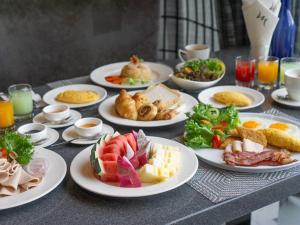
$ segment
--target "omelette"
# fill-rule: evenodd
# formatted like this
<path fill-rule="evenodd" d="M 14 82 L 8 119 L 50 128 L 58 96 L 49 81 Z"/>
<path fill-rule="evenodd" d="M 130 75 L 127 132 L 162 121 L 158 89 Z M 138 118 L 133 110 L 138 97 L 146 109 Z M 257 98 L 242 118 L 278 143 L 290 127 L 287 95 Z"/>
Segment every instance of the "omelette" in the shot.
<path fill-rule="evenodd" d="M 99 94 L 93 91 L 85 90 L 67 90 L 62 92 L 61 92 L 56 96 L 56 100 L 60 102 L 75 104 L 83 104 L 93 102 L 99 99 L 100 98 Z"/>
<path fill-rule="evenodd" d="M 250 98 L 249 98 L 245 95 L 239 92 L 231 91 L 221 91 L 223 92 L 218 92 L 213 95 L 214 100 L 220 103 L 227 105 L 231 105 L 243 107 L 251 105 L 252 102 Z"/>

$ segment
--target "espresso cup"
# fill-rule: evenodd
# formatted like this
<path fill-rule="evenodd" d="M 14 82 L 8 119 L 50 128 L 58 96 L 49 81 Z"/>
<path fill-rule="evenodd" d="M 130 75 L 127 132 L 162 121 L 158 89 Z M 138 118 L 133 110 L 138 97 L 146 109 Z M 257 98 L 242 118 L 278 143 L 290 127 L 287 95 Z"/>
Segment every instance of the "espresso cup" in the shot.
<path fill-rule="evenodd" d="M 201 44 L 191 44 L 186 46 L 185 45 L 185 50 L 179 49 L 178 52 L 178 56 L 182 62 L 184 62 L 188 60 L 196 58 L 201 59 L 209 59 L 210 49 L 207 45 Z"/>
<path fill-rule="evenodd" d="M 290 99 L 297 101 L 300 101 L 300 69 L 289 69 L 291 70 L 286 70 L 284 75 L 285 83 L 286 88 Z"/>

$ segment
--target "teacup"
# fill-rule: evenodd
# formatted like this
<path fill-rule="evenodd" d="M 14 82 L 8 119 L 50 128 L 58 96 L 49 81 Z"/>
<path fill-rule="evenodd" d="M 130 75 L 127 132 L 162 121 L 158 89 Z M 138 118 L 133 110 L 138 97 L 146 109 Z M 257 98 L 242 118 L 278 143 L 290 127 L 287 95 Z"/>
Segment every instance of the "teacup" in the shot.
<path fill-rule="evenodd" d="M 291 69 L 285 71 L 284 80 L 285 78 L 285 85 L 290 99 L 297 101 L 300 101 L 300 69 Z"/>
<path fill-rule="evenodd" d="M 70 116 L 70 110 L 68 106 L 66 105 L 49 105 L 43 108 L 43 114 L 45 118 L 49 121 L 54 122 L 61 121 L 65 119 Z"/>
<path fill-rule="evenodd" d="M 210 49 L 207 45 L 201 44 L 192 44 L 185 46 L 185 50 L 179 49 L 178 52 L 178 56 L 182 62 L 184 62 L 188 60 L 196 58 L 201 59 L 208 59 L 210 54 Z"/>
<path fill-rule="evenodd" d="M 78 135 L 82 137 L 92 137 L 97 135 L 101 133 L 103 123 L 101 119 L 95 118 L 89 117 L 91 118 L 83 118 L 76 121 L 74 125 L 75 126 L 75 130 Z"/>
<path fill-rule="evenodd" d="M 39 141 L 47 138 L 47 126 L 43 125 L 44 124 L 32 123 L 28 123 L 30 124 L 26 124 L 19 127 L 17 131 L 19 134 L 26 135 L 31 137 L 32 142 L 37 142 Z"/>

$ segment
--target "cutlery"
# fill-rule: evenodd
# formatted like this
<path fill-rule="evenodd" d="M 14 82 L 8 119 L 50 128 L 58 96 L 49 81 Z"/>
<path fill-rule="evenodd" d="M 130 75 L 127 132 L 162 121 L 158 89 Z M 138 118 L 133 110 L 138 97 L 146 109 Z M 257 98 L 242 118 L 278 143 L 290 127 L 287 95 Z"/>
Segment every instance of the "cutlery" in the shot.
<path fill-rule="evenodd" d="M 81 137 L 74 138 L 67 141 L 64 141 L 59 143 L 53 144 L 47 147 L 54 147 L 65 144 L 72 143 L 75 141 L 79 141 L 77 140 L 84 141 L 96 141 L 104 134 L 100 134 L 95 136 L 85 138 Z"/>
<path fill-rule="evenodd" d="M 36 146 L 37 146 L 45 143 L 48 139 L 49 138 L 45 138 L 38 141 L 34 142 L 31 143 Z"/>
<path fill-rule="evenodd" d="M 41 123 L 46 125 L 48 125 L 46 124 L 55 125 L 59 125 L 67 123 L 72 121 L 72 117 L 70 114 L 70 116 L 60 121 L 54 121 L 56 122 L 46 121 Z"/>
<path fill-rule="evenodd" d="M 288 94 L 284 95 L 277 95 L 278 99 L 283 100 L 289 100 L 290 99 L 288 95 Z"/>

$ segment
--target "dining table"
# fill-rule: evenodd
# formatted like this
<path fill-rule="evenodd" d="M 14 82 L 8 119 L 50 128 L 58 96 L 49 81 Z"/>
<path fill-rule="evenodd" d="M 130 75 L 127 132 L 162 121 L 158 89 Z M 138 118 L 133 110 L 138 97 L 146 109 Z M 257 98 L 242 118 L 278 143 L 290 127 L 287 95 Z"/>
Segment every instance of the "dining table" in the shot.
<path fill-rule="evenodd" d="M 0 211 L 0 225 L 26 224 L 31 225 L 40 225 L 45 224 L 49 225 L 68 224 L 76 225 L 87 224 L 91 225 L 96 224 L 114 225 L 125 224 L 179 224 L 190 225 L 195 224 L 218 225 L 249 216 L 251 212 L 272 203 L 283 200 L 290 196 L 298 193 L 300 189 L 300 173 L 280 180 L 257 190 L 216 203 L 213 202 L 187 184 L 167 192 L 151 196 L 134 198 L 123 198 L 103 196 L 92 193 L 78 186 L 70 176 L 69 168 L 73 158 L 82 150 L 87 147 L 73 144 L 64 144 L 48 148 L 63 156 L 68 166 L 68 171 L 62 183 L 50 193 L 32 202 L 13 208 Z M 226 66 L 226 73 L 222 80 L 215 85 L 235 85 L 235 56 L 240 55 L 246 55 L 250 52 L 248 47 L 226 49 L 213 53 L 213 56 L 222 59 Z M 300 120 L 299 108 L 294 108 L 280 105 L 274 102 L 271 97 L 271 91 L 263 91 L 266 100 L 262 105 L 246 111 L 259 113 L 273 108 Z M 155 136 L 172 139 L 183 134 L 184 128 L 184 121 L 171 126 L 147 128 L 143 129 L 147 135 Z M 63 80 L 35 87 L 32 89 L 41 96 L 55 86 L 73 83 L 83 80 L 92 84 L 88 76 L 67 80 Z M 100 117 L 97 105 L 77 109 L 85 117 Z M 113 124 L 103 119 L 105 123 L 109 124 L 117 131 L 123 133 L 131 131 L 130 124 L 123 126 Z M 178 60 L 160 61 L 174 68 Z M 109 96 L 117 94 L 119 90 L 106 88 Z M 171 87 L 177 87 L 170 80 L 165 83 Z M 61 134 L 64 129 L 57 129 L 61 135 L 58 142 L 62 142 Z M 198 93 L 188 93 L 197 98 Z M 41 108 L 36 108 L 35 113 L 41 112 Z"/>

